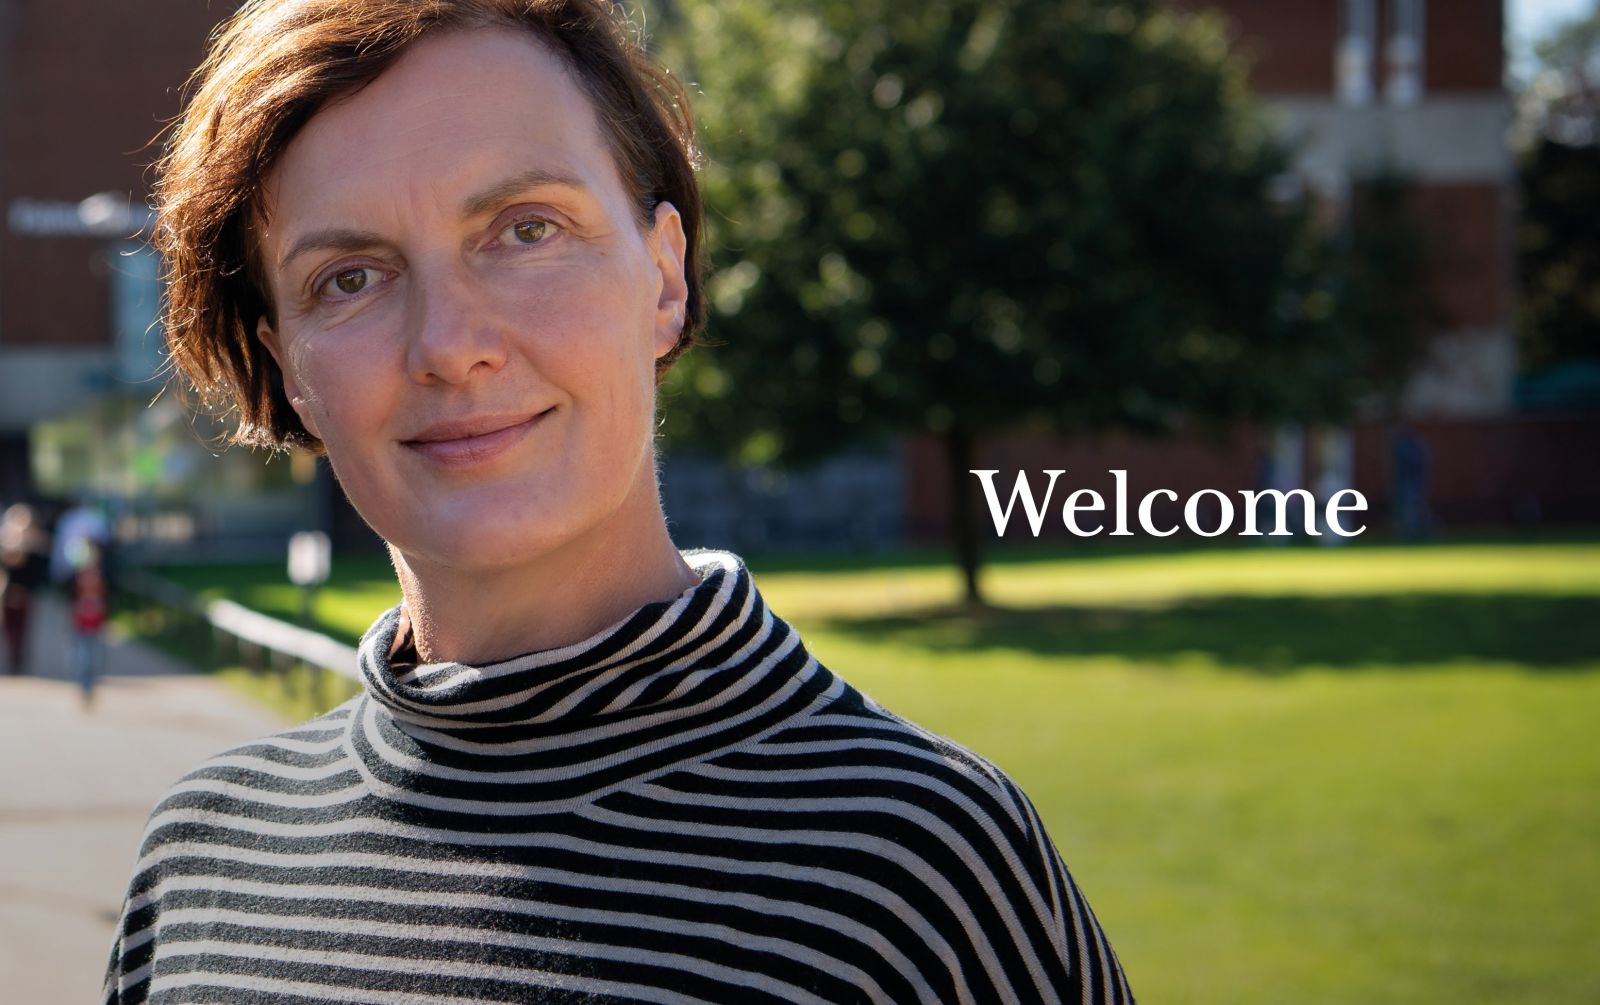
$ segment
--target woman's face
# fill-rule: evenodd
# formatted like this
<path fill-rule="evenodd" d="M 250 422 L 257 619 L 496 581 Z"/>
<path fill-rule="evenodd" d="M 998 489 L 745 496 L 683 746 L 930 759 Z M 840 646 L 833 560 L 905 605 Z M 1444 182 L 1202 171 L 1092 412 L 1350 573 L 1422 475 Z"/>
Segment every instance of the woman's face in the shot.
<path fill-rule="evenodd" d="M 457 569 L 507 567 L 656 506 L 653 463 L 654 363 L 677 342 L 685 300 L 682 229 L 675 208 L 661 204 L 650 228 L 641 227 L 588 100 L 558 58 L 529 35 L 486 29 L 427 37 L 371 84 L 317 113 L 287 147 L 266 180 L 267 217 L 259 248 L 278 323 L 257 329 L 281 367 L 289 396 L 307 428 L 324 442 L 331 465 L 355 507 L 380 535 L 407 557 Z"/>

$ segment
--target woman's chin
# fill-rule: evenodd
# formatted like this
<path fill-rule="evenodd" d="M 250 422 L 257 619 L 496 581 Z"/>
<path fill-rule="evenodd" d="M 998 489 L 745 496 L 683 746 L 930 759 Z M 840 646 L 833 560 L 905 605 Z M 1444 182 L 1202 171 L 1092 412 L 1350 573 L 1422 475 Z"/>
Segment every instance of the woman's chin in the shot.
<path fill-rule="evenodd" d="M 629 539 L 630 518 L 645 510 L 629 504 L 638 499 L 653 499 L 653 468 L 641 465 L 640 481 L 625 484 L 613 480 L 530 477 L 483 482 L 469 488 L 438 490 L 433 486 L 411 486 L 409 491 L 375 492 L 377 504 L 368 509 L 357 506 L 380 536 L 410 560 L 415 569 L 423 565 L 440 570 L 493 572 L 537 565 L 542 557 L 564 552 L 577 558 L 571 546 L 594 534 L 607 539 Z"/>
<path fill-rule="evenodd" d="M 570 543 L 581 532 L 571 519 L 564 519 L 558 513 L 509 512 L 505 509 L 489 508 L 483 511 L 442 513 L 428 519 L 414 521 L 402 532 L 383 535 L 389 544 L 412 562 L 462 572 L 472 571 L 490 573 L 528 565 Z"/>

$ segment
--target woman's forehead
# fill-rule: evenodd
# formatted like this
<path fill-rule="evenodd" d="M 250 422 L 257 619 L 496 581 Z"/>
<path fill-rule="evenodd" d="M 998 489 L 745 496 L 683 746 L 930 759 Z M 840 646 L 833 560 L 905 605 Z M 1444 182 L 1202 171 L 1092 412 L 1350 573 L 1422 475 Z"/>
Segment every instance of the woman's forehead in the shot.
<path fill-rule="evenodd" d="M 264 193 L 271 220 L 289 226 L 302 214 L 319 219 L 371 205 L 407 206 L 422 201 L 478 210 L 495 189 L 523 176 L 542 174 L 567 181 L 605 201 L 626 197 L 590 100 L 561 59 L 531 34 L 507 29 L 478 29 L 429 36 L 413 44 L 391 67 L 365 87 L 320 109 L 288 145 L 265 179 Z"/>

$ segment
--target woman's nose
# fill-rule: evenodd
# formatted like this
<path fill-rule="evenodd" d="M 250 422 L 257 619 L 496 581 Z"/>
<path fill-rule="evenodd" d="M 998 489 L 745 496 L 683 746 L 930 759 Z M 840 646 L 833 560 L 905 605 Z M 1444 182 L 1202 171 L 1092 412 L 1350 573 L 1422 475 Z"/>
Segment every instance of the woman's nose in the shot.
<path fill-rule="evenodd" d="M 407 366 L 412 379 L 420 383 L 461 384 L 474 377 L 500 370 L 508 354 L 507 334 L 496 319 L 486 293 L 463 271 L 441 269 L 429 272 L 417 270 L 412 284 L 407 339 Z"/>

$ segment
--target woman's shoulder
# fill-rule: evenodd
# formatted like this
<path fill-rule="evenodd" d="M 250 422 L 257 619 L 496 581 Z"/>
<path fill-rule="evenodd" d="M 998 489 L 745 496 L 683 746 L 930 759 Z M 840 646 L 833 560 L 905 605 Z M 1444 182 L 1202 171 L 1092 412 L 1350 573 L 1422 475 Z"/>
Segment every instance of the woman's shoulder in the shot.
<path fill-rule="evenodd" d="M 993 762 L 963 744 L 892 711 L 842 680 L 836 696 L 775 732 L 712 760 L 711 769 L 764 777 L 772 784 L 804 789 L 859 805 L 876 802 L 903 820 L 975 825 L 1006 844 L 1028 844 L 1039 840 L 1037 816 L 1019 784 Z"/>
<path fill-rule="evenodd" d="M 354 698 L 306 722 L 225 749 L 207 758 L 169 786 L 153 808 L 145 836 L 146 845 L 193 832 L 196 828 L 227 827 L 234 822 L 259 822 L 279 812 L 289 811 L 350 786 L 355 776 L 345 738 L 349 718 L 360 698 Z"/>
<path fill-rule="evenodd" d="M 862 751 L 894 751 L 909 755 L 928 767 L 980 774 L 999 784 L 1014 784 L 1007 775 L 992 762 L 960 742 L 900 714 L 881 704 L 868 694 L 836 677 L 839 682 L 838 693 L 830 700 L 814 707 L 808 716 L 795 721 L 785 730 L 768 738 L 768 742 L 818 748 L 831 744 L 838 748 Z"/>
<path fill-rule="evenodd" d="M 974 956 L 963 970 L 977 1000 L 1018 1000 L 1014 989 L 1028 984 L 1076 992 L 1116 971 L 1113 957 L 1036 810 L 1017 782 L 990 760 L 961 743 L 894 712 L 852 687 L 844 687 L 830 700 L 776 732 L 658 781 L 640 810 L 662 809 L 681 814 L 702 806 L 715 826 L 727 826 L 726 837 L 747 841 L 782 834 L 783 855 L 798 856 L 852 890 L 870 888 L 872 897 L 926 923 L 926 930 L 953 945 L 970 945 Z M 1082 993 L 1085 1001 L 1113 1000 L 1098 991 Z M 701 836 L 723 834 L 696 822 Z"/>

